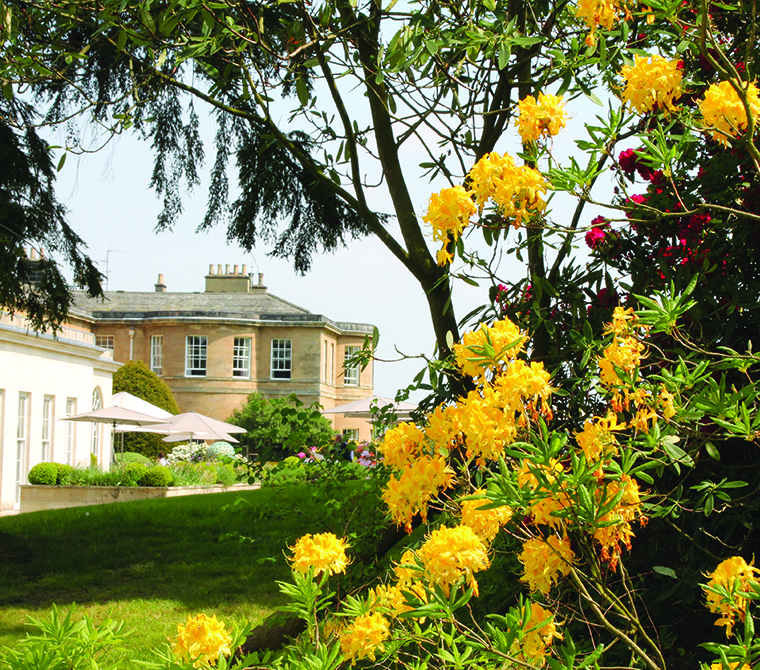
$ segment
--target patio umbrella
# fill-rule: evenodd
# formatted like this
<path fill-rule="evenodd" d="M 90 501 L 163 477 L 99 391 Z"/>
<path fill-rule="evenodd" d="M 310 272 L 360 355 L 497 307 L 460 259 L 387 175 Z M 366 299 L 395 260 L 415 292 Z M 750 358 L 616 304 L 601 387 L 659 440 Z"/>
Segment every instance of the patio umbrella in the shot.
<path fill-rule="evenodd" d="M 371 410 L 373 406 L 380 408 L 388 405 L 392 406 L 394 411 L 399 419 L 409 419 L 409 413 L 417 408 L 416 404 L 408 402 L 398 402 L 386 397 L 376 395 L 372 395 L 361 399 L 334 407 L 330 409 L 323 410 L 321 414 L 343 414 L 344 416 L 358 418 L 365 418 L 369 419 L 373 417 Z"/>
<path fill-rule="evenodd" d="M 111 405 L 128 409 L 145 414 L 149 416 L 164 420 L 168 420 L 173 416 L 170 412 L 159 407 L 145 400 L 127 392 L 120 392 L 113 395 L 111 399 Z"/>
<path fill-rule="evenodd" d="M 165 420 L 123 407 L 111 406 L 71 416 L 63 417 L 59 420 L 68 421 L 74 421 L 94 423 L 109 424 L 112 429 L 112 456 L 114 452 L 114 444 L 115 434 L 117 427 L 130 426 L 147 426 L 159 424 L 164 424 Z"/>
<path fill-rule="evenodd" d="M 196 412 L 186 412 L 172 417 L 168 421 L 154 427 L 164 433 L 164 429 L 170 434 L 163 440 L 169 442 L 187 440 L 193 440 L 196 436 L 205 440 L 218 440 L 235 441 L 229 434 L 236 433 L 245 433 L 246 429 L 212 418 Z"/>

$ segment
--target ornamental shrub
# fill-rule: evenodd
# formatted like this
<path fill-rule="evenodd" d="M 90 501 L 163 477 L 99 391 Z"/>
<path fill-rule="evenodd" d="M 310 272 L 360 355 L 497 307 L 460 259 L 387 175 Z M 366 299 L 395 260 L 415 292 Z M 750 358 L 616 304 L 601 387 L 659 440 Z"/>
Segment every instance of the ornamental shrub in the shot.
<path fill-rule="evenodd" d="M 147 366 L 143 361 L 134 360 L 127 363 L 113 374 L 113 393 L 126 391 L 173 414 L 179 413 L 179 408 L 167 384 L 153 372 Z M 140 453 L 151 459 L 157 459 L 167 451 L 167 445 L 162 439 L 162 435 L 143 432 L 124 433 L 124 451 Z"/>
<path fill-rule="evenodd" d="M 139 486 L 163 487 L 170 486 L 173 480 L 173 476 L 170 470 L 165 466 L 156 465 L 145 469 L 139 479 Z"/>
<path fill-rule="evenodd" d="M 47 462 L 43 462 L 37 464 L 31 468 L 28 474 L 28 480 L 29 484 L 38 485 L 56 485 L 58 480 L 58 468 L 56 463 Z"/>
<path fill-rule="evenodd" d="M 57 470 L 57 479 L 56 483 L 59 485 L 66 485 L 70 484 L 75 468 L 71 465 L 59 463 L 55 463 Z"/>
<path fill-rule="evenodd" d="M 122 485 L 129 486 L 137 486 L 146 472 L 153 465 L 149 466 L 142 463 L 134 462 L 130 463 L 126 463 L 122 466 L 116 468 L 122 476 Z"/>
<path fill-rule="evenodd" d="M 124 452 L 126 453 L 117 456 L 117 461 L 124 464 L 133 463 L 138 463 L 142 464 L 146 466 L 150 466 L 154 464 L 149 458 L 140 453 L 134 452 Z"/>
<path fill-rule="evenodd" d="M 234 447 L 228 443 L 223 441 L 217 441 L 208 446 L 206 450 L 207 455 L 213 459 L 227 458 L 232 459 L 236 454 Z"/>

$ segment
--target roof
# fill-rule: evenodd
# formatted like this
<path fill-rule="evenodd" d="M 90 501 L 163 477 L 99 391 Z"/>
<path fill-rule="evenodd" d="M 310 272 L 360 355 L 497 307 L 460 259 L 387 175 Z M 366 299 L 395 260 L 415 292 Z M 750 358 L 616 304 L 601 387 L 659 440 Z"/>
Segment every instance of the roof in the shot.
<path fill-rule="evenodd" d="M 253 321 L 296 321 L 300 322 L 330 324 L 341 330 L 372 332 L 372 326 L 368 324 L 338 323 L 300 307 L 262 290 L 255 290 L 248 292 L 139 292 L 121 291 L 105 292 L 105 300 L 89 298 L 84 292 L 74 290 L 75 305 L 71 312 L 97 320 L 201 319 L 229 319 Z"/>

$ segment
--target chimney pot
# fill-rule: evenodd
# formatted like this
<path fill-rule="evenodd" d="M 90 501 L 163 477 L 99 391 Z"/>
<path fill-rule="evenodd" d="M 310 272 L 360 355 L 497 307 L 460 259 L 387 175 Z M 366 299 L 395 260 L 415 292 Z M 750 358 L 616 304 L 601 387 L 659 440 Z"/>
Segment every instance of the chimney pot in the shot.
<path fill-rule="evenodd" d="M 209 270 L 208 274 L 211 275 L 215 274 L 214 273 L 214 265 L 212 264 L 209 265 Z"/>
<path fill-rule="evenodd" d="M 263 286 L 263 273 L 258 273 L 258 282 L 259 286 Z"/>
<path fill-rule="evenodd" d="M 217 267 L 217 274 L 222 274 L 222 264 L 218 264 Z"/>
<path fill-rule="evenodd" d="M 235 264 L 233 270 L 233 274 L 236 275 L 238 274 L 238 266 L 239 265 Z"/>
<path fill-rule="evenodd" d="M 158 280 L 155 286 L 155 292 L 166 292 L 166 286 L 164 282 L 164 274 L 160 273 L 158 275 Z"/>
<path fill-rule="evenodd" d="M 246 275 L 247 273 L 247 265 L 244 264 L 240 267 L 242 267 L 241 273 L 242 275 Z"/>

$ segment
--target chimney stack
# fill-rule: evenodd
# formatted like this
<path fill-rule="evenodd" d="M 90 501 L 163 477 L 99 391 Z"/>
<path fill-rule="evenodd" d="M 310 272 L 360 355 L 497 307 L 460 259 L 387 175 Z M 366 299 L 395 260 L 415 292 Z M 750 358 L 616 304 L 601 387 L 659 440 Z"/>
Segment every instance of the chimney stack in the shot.
<path fill-rule="evenodd" d="M 158 273 L 158 280 L 155 286 L 155 292 L 166 292 L 167 287 L 164 282 L 164 274 Z"/>

